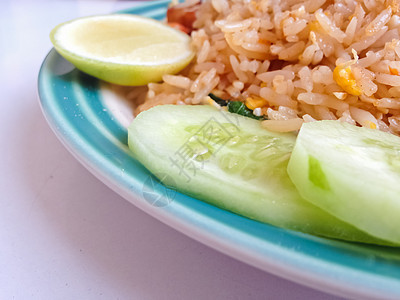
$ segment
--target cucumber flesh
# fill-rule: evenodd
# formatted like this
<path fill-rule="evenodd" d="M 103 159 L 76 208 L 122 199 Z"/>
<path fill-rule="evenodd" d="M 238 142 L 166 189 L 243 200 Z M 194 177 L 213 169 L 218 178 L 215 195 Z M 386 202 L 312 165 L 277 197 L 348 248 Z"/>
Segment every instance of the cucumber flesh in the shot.
<path fill-rule="evenodd" d="M 318 121 L 304 124 L 299 133 L 288 167 L 288 172 L 293 182 L 302 196 L 315 205 L 325 210 L 331 214 L 376 237 L 398 244 L 400 243 L 400 138 L 391 134 L 376 130 L 358 127 L 345 123 L 334 121 Z"/>
<path fill-rule="evenodd" d="M 287 175 L 287 164 L 296 139 L 295 135 L 269 132 L 262 128 L 259 121 L 220 110 L 210 106 L 188 106 L 162 105 L 141 113 L 132 123 L 128 129 L 129 146 L 137 159 L 154 174 L 168 174 L 169 176 L 158 175 L 165 185 L 173 187 L 184 193 L 240 215 L 276 226 L 312 234 L 346 240 L 382 244 L 386 243 L 370 236 L 302 199 Z"/>

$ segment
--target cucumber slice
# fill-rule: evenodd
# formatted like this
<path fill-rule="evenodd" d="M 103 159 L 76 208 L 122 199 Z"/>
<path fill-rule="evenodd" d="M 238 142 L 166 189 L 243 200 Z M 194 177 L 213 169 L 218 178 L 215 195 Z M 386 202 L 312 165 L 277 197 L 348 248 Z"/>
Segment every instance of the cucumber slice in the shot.
<path fill-rule="evenodd" d="M 400 244 L 400 138 L 391 134 L 376 130 L 358 127 L 345 123 L 334 121 L 318 121 L 304 124 L 299 133 L 295 147 L 288 166 L 288 172 L 293 182 L 302 196 L 317 206 L 322 208 L 333 215 L 376 237 Z"/>
<path fill-rule="evenodd" d="M 289 158 L 296 139 L 295 135 L 269 132 L 262 128 L 259 121 L 216 109 L 210 106 L 188 106 L 162 105 L 141 113 L 128 128 L 129 146 L 138 160 L 168 186 L 172 186 L 182 192 L 222 208 L 249 218 L 281 227 L 318 235 L 354 241 L 385 244 L 341 221 L 302 199 L 288 177 L 286 169 Z"/>

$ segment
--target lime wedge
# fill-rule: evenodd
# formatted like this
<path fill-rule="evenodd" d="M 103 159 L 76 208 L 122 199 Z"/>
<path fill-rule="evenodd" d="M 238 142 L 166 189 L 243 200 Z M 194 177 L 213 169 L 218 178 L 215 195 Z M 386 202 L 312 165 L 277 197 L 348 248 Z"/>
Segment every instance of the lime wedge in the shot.
<path fill-rule="evenodd" d="M 175 74 L 189 64 L 195 54 L 190 45 L 190 40 L 189 36 L 158 21 L 152 19 L 126 14 L 111 14 L 109 15 L 93 16 L 76 19 L 56 26 L 50 33 L 50 38 L 56 50 L 77 68 L 82 71 L 105 81 L 117 84 L 135 86 L 160 81 L 164 74 Z"/>

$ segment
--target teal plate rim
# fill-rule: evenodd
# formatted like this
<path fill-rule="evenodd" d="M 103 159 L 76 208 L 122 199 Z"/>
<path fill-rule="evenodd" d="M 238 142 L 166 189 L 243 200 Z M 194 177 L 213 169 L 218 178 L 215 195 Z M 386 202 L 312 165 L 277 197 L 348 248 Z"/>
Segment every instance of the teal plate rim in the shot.
<path fill-rule="evenodd" d="M 400 249 L 357 244 L 321 238 L 278 228 L 241 217 L 180 193 L 167 189 L 161 185 L 152 185 L 152 175 L 131 155 L 127 146 L 127 131 L 103 105 L 100 87 L 100 81 L 76 70 L 52 48 L 44 60 L 39 72 L 38 81 L 38 91 L 41 107 L 45 118 L 56 135 L 68 150 L 90 171 L 104 183 L 130 202 L 161 221 L 183 233 L 215 249 L 258 268 L 290 280 L 326 292 L 346 297 L 362 297 L 366 299 L 400 299 Z M 142 15 L 160 20 L 164 18 L 168 1 L 153 1 L 121 12 Z M 165 206 L 159 207 L 149 204 L 149 198 L 171 202 Z M 168 197 L 169 192 L 175 193 L 172 203 Z M 152 191 L 144 195 L 143 190 Z"/>

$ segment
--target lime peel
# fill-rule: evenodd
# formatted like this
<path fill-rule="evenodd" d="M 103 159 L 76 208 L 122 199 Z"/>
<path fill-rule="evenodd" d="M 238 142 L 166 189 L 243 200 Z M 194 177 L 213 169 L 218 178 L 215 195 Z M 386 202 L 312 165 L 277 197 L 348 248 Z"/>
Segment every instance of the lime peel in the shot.
<path fill-rule="evenodd" d="M 59 25 L 51 31 L 50 38 L 56 50 L 66 59 L 82 71 L 103 80 L 117 84 L 135 86 L 160 81 L 164 74 L 175 74 L 188 65 L 194 56 L 191 46 L 191 40 L 189 36 L 158 21 L 134 15 L 124 14 L 111 14 L 79 18 Z"/>

